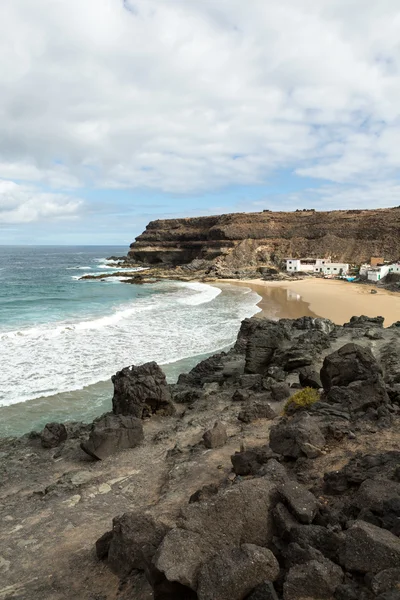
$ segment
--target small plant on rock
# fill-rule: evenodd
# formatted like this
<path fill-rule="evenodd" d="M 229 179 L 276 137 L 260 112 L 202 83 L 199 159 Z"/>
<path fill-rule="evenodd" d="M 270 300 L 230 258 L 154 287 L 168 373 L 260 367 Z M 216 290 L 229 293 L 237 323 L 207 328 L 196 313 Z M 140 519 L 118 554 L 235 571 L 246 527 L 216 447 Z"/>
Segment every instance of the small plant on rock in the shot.
<path fill-rule="evenodd" d="M 319 393 L 317 390 L 310 387 L 306 387 L 289 398 L 285 405 L 283 410 L 284 414 L 292 414 L 297 410 L 301 410 L 306 408 L 310 406 L 319 401 L 320 397 Z"/>

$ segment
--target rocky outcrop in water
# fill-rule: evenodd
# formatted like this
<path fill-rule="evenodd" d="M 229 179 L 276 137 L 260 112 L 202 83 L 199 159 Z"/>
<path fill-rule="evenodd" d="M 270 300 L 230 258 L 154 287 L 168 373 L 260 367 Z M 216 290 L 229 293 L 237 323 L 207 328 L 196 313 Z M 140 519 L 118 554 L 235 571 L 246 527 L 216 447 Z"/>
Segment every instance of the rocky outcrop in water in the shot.
<path fill-rule="evenodd" d="M 202 272 L 210 276 L 225 277 L 244 277 L 257 271 L 281 265 L 282 260 L 288 257 L 330 257 L 334 260 L 359 264 L 370 260 L 371 256 L 383 256 L 388 259 L 398 260 L 400 253 L 400 208 L 387 209 L 320 212 L 314 211 L 286 212 L 238 213 L 207 217 L 150 221 L 145 231 L 132 244 L 128 255 L 130 260 L 143 266 L 152 265 L 184 266 L 182 273 L 190 276 L 190 272 Z"/>

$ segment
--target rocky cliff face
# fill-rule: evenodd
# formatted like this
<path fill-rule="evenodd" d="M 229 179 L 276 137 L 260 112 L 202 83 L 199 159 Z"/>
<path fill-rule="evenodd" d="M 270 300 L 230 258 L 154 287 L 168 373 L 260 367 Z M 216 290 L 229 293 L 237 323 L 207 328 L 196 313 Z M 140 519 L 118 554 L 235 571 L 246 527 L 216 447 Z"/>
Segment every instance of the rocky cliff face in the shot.
<path fill-rule="evenodd" d="M 273 263 L 278 265 L 285 257 L 324 257 L 331 256 L 334 260 L 358 263 L 369 261 L 371 256 L 383 256 L 388 259 L 398 259 L 400 255 L 400 207 L 390 209 L 319 212 L 314 211 L 286 212 L 239 213 L 218 216 L 152 221 L 131 246 L 129 256 L 133 261 L 150 265 L 185 265 L 197 259 L 215 262 L 228 268 L 239 268 Z"/>

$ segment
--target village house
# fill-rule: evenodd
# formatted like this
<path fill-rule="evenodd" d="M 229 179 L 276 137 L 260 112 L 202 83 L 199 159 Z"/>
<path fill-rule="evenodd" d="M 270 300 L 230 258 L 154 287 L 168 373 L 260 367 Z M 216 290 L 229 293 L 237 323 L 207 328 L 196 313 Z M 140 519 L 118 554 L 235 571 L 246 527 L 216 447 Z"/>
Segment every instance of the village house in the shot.
<path fill-rule="evenodd" d="M 326 275 L 333 275 L 337 276 L 342 275 L 346 275 L 349 269 L 349 265 L 345 263 L 333 263 L 330 258 L 323 259 L 319 258 L 315 259 L 295 259 L 291 258 L 286 260 L 286 267 L 288 272 L 303 272 L 318 273 Z"/>
<path fill-rule="evenodd" d="M 370 267 L 367 272 L 367 279 L 373 282 L 377 282 L 381 280 L 389 274 L 392 273 L 396 274 L 400 274 L 400 263 L 395 263 L 391 264 L 385 264 L 372 268 Z M 360 272 L 361 275 L 361 269 Z"/>
<path fill-rule="evenodd" d="M 327 263 L 330 262 L 330 259 L 310 259 L 312 258 L 296 259 L 290 258 L 286 260 L 286 268 L 288 272 L 319 272 L 322 267 Z"/>

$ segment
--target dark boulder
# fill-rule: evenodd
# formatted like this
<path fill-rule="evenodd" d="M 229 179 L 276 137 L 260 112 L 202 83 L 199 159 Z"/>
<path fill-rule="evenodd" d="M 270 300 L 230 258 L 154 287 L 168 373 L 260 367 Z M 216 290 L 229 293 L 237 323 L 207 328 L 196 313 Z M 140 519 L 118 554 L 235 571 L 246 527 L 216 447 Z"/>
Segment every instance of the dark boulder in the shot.
<path fill-rule="evenodd" d="M 260 472 L 262 466 L 272 459 L 276 458 L 279 456 L 273 452 L 269 446 L 262 446 L 257 448 L 240 451 L 231 456 L 231 460 L 234 473 L 241 476 L 256 475 Z"/>
<path fill-rule="evenodd" d="M 364 328 L 369 329 L 370 327 L 374 327 L 383 328 L 384 321 L 384 317 L 379 316 L 377 317 L 370 317 L 363 315 L 359 317 L 355 316 L 351 317 L 350 321 L 342 326 L 348 328 Z"/>
<path fill-rule="evenodd" d="M 63 423 L 49 423 L 45 425 L 45 426 L 41 434 L 41 444 L 43 448 L 54 448 L 58 446 L 66 440 L 68 436 L 66 428 Z"/>
<path fill-rule="evenodd" d="M 386 569 L 400 567 L 400 539 L 396 536 L 386 530 L 363 521 L 356 521 L 347 531 L 345 535 L 345 541 L 340 556 L 340 561 L 346 570 L 375 574 Z"/>
<path fill-rule="evenodd" d="M 278 424 L 271 427 L 270 434 L 270 446 L 273 451 L 286 457 L 296 459 L 302 456 L 310 458 L 315 458 L 320 455 L 325 444 L 325 439 L 318 425 L 313 418 L 306 414 L 302 414 L 291 419 L 283 419 Z"/>
<path fill-rule="evenodd" d="M 183 508 L 176 527 L 168 532 L 157 551 L 154 560 L 155 567 L 170 581 L 175 581 L 196 591 L 198 576 L 202 565 L 224 549 L 237 547 L 244 543 L 266 546 L 272 539 L 273 527 L 270 511 L 276 497 L 276 486 L 264 478 L 259 478 L 242 482 L 218 493 L 208 500 L 190 504 Z"/>
<path fill-rule="evenodd" d="M 396 535 L 400 535 L 400 483 L 393 481 L 381 479 L 375 480 L 367 480 L 362 483 L 358 491 L 351 501 L 350 505 L 350 509 L 359 519 L 370 522 L 380 527 L 387 529 Z"/>
<path fill-rule="evenodd" d="M 113 572 L 123 579 L 131 573 L 133 569 L 145 570 L 150 567 L 153 557 L 158 547 L 168 530 L 167 526 L 150 515 L 140 511 L 127 513 L 114 519 L 111 538 L 108 543 L 108 562 L 109 566 Z"/>
<path fill-rule="evenodd" d="M 114 395 L 112 401 L 114 414 L 119 415 L 126 415 L 133 416 L 140 419 L 156 413 L 163 415 L 170 415 L 174 413 L 174 408 L 171 400 L 170 391 L 166 381 L 165 375 L 159 366 L 154 361 L 143 365 L 127 367 L 120 371 L 111 378 L 114 385 Z"/>
<path fill-rule="evenodd" d="M 326 491 L 331 494 L 341 494 L 349 489 L 360 486 L 362 482 L 368 479 L 388 479 L 396 481 L 400 481 L 400 471 L 397 476 L 398 465 L 400 464 L 400 451 L 389 451 L 384 453 L 372 454 L 363 455 L 359 454 L 352 458 L 342 469 L 330 472 L 324 474 L 324 486 Z"/>
<path fill-rule="evenodd" d="M 382 374 L 381 368 L 369 349 L 368 349 L 350 342 L 335 352 L 325 357 L 322 369 L 320 374 L 322 383 L 325 391 L 328 392 L 333 387 L 344 387 L 355 381 L 361 381 L 374 383 L 379 381 Z"/>
<path fill-rule="evenodd" d="M 246 355 L 245 372 L 251 374 L 265 374 L 273 359 L 275 351 L 283 345 L 285 341 L 289 339 L 288 333 L 280 322 L 272 321 L 265 319 L 258 322 L 256 328 L 249 337 L 246 346 Z"/>
<path fill-rule="evenodd" d="M 306 600 L 310 599 L 321 600 L 331 600 L 338 586 L 342 583 L 344 575 L 340 567 L 329 560 L 325 558 L 318 560 L 312 560 L 303 564 L 293 566 L 288 573 L 284 585 L 284 589 L 283 600 Z"/>
<path fill-rule="evenodd" d="M 94 422 L 88 441 L 81 443 L 81 448 L 88 454 L 94 458 L 102 460 L 119 451 L 124 450 L 138 446 L 144 439 L 142 424 L 140 420 L 133 417 L 118 415 L 108 415 Z"/>
<path fill-rule="evenodd" d="M 311 546 L 320 552 L 327 558 L 335 562 L 337 561 L 338 554 L 343 543 L 343 535 L 325 527 L 313 524 L 311 525 L 298 525 L 290 529 L 290 538 L 292 542 L 299 544 L 303 548 Z"/>
<path fill-rule="evenodd" d="M 316 389 L 322 388 L 322 384 L 320 376 L 312 367 L 305 367 L 299 370 L 299 379 L 301 386 L 306 387 L 310 387 Z"/>
<path fill-rule="evenodd" d="M 289 386 L 285 383 L 275 383 L 270 386 L 270 390 L 272 397 L 273 401 L 279 402 L 285 400 L 290 397 L 291 393 Z"/>
<path fill-rule="evenodd" d="M 227 431 L 225 426 L 220 422 L 216 422 L 212 429 L 208 430 L 204 433 L 203 438 L 205 446 L 209 449 L 222 447 L 226 444 L 227 438 Z"/>
<path fill-rule="evenodd" d="M 246 600 L 280 600 L 277 594 L 274 586 L 272 582 L 266 581 L 255 588 L 246 598 Z"/>
<path fill-rule="evenodd" d="M 266 580 L 274 581 L 279 573 L 279 565 L 271 550 L 251 544 L 244 544 L 237 548 L 223 550 L 217 555 L 209 559 L 200 569 L 197 591 L 198 600 L 241 600 L 258 585 Z"/>
<path fill-rule="evenodd" d="M 392 591 L 393 590 L 400 590 L 400 567 L 383 570 L 374 576 L 371 582 L 371 587 L 374 593 L 377 595 Z"/>
<path fill-rule="evenodd" d="M 301 523 L 311 524 L 318 510 L 318 502 L 314 495 L 303 486 L 295 481 L 287 481 L 278 488 L 279 493 L 284 503 L 288 506 L 290 510 Z"/>

